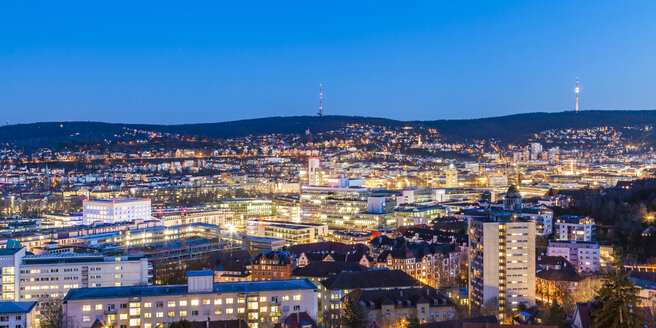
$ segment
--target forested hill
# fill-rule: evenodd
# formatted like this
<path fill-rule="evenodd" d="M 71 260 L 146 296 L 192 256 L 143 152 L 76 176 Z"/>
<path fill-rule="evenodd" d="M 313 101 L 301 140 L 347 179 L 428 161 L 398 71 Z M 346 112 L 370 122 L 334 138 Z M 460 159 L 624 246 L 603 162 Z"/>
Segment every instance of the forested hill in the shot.
<path fill-rule="evenodd" d="M 307 128 L 312 132 L 320 132 L 337 128 L 353 123 L 390 126 L 422 126 L 437 129 L 444 137 L 455 140 L 495 138 L 510 141 L 521 141 L 538 132 L 551 129 L 582 128 L 605 126 L 619 127 L 652 124 L 656 124 L 656 110 L 626 111 L 593 111 L 546 113 L 531 113 L 476 119 L 419 121 L 401 121 L 382 118 L 353 116 L 307 116 L 273 117 L 213 123 L 170 125 L 130 124 L 91 122 L 45 122 L 26 124 L 9 125 L 0 127 L 0 142 L 22 144 L 52 144 L 79 141 L 112 140 L 116 135 L 124 132 L 126 128 L 198 136 L 221 138 L 237 137 L 255 134 L 286 133 L 303 133 Z"/>

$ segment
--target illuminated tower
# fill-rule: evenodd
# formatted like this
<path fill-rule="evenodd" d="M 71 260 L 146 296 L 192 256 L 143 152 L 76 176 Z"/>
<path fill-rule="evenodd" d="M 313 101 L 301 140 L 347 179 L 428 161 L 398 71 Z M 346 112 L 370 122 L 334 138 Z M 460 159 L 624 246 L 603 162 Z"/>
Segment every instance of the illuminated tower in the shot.
<path fill-rule="evenodd" d="M 323 116 L 322 99 L 322 84 L 320 84 L 319 101 L 319 107 L 318 114 L 319 116 Z"/>
<path fill-rule="evenodd" d="M 579 110 L 579 91 L 578 80 L 578 76 L 576 79 L 575 94 L 576 100 L 575 111 L 578 112 Z"/>

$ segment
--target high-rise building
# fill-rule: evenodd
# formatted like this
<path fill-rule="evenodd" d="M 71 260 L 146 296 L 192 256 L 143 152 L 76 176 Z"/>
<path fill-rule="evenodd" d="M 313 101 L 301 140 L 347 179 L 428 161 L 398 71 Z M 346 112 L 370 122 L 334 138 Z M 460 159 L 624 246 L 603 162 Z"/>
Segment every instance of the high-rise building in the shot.
<path fill-rule="evenodd" d="M 520 303 L 530 306 L 535 305 L 535 223 L 530 220 L 524 219 L 515 215 L 497 217 L 493 216 L 475 217 L 469 218 L 470 261 L 469 276 L 469 291 L 470 303 L 473 308 L 485 308 L 491 310 L 498 310 L 502 314 L 516 308 Z"/>
<path fill-rule="evenodd" d="M 458 173 L 457 169 L 454 164 L 450 164 L 446 171 L 445 187 L 450 188 L 454 188 L 459 186 L 458 181 Z"/>

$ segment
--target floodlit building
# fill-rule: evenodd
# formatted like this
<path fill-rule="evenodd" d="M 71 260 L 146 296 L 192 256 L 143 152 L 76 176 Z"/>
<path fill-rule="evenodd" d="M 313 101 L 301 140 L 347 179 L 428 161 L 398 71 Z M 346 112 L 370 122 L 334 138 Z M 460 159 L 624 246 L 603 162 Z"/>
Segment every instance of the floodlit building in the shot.
<path fill-rule="evenodd" d="M 150 199 L 138 199 L 116 198 L 117 199 L 95 200 L 83 200 L 83 220 L 88 223 L 95 222 L 112 223 L 124 221 L 143 220 L 147 220 L 151 219 L 151 203 Z"/>
<path fill-rule="evenodd" d="M 270 281 L 213 283 L 213 271 L 189 271 L 187 275 L 187 285 L 158 285 L 130 287 L 83 288 L 71 290 L 64 299 L 64 312 L 70 316 L 83 328 L 89 328 L 97 319 L 106 326 L 123 327 L 141 327 L 145 328 L 166 327 L 171 323 L 182 320 L 195 321 L 245 319 L 250 327 L 269 327 L 270 323 L 277 322 L 289 314 L 297 312 L 307 312 L 313 320 L 317 318 L 317 296 L 316 287 L 307 279 L 282 280 Z"/>

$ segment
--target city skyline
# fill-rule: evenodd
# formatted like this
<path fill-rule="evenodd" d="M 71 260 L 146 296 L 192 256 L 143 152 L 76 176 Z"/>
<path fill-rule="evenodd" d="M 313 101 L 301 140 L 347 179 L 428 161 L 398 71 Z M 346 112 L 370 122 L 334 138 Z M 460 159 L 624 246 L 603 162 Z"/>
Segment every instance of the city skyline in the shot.
<path fill-rule="evenodd" d="M 374 116 L 405 120 L 463 119 L 506 115 L 527 112 L 556 112 L 575 109 L 574 80 L 580 78 L 580 109 L 656 109 L 656 96 L 652 96 L 655 68 L 649 59 L 656 51 L 656 46 L 646 41 L 656 35 L 656 27 L 649 23 L 656 6 L 649 2 L 633 2 L 629 5 L 610 2 L 580 2 L 574 9 L 566 2 L 459 3 L 419 3 L 412 7 L 397 8 L 390 3 L 335 5 L 291 3 L 286 6 L 266 4 L 232 5 L 201 4 L 180 8 L 171 3 L 101 6 L 73 2 L 68 4 L 5 5 L 0 26 L 11 32 L 0 37 L 4 46 L 0 53 L 0 90 L 2 122 L 25 123 L 40 121 L 94 121 L 167 124 L 228 121 L 273 116 L 317 115 L 319 83 L 323 85 L 323 107 L 326 115 Z"/>

